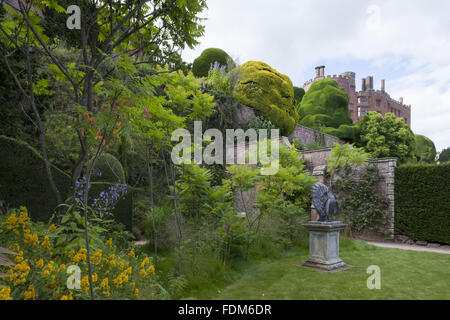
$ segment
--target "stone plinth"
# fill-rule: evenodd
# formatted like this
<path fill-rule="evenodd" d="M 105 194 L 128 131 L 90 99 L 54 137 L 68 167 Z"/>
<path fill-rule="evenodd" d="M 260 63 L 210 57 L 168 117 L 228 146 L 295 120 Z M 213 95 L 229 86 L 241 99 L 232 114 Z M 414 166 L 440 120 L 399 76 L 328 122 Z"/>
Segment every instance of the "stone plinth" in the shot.
<path fill-rule="evenodd" d="M 344 229 L 346 225 L 339 221 L 321 222 L 315 221 L 311 221 L 303 225 L 309 232 L 310 243 L 309 254 L 309 258 L 306 262 L 302 264 L 304 266 L 327 271 L 336 271 L 349 268 L 339 257 L 339 231 Z"/>

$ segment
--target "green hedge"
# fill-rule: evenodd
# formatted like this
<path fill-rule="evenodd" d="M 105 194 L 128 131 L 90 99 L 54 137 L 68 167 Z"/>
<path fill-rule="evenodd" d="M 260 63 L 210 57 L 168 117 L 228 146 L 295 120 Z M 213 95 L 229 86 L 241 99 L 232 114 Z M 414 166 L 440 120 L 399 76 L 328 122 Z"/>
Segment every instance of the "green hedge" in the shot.
<path fill-rule="evenodd" d="M 420 240 L 450 244 L 450 164 L 435 165 L 419 164 L 414 165 L 404 165 L 396 168 L 395 177 L 395 233 L 399 235 L 405 235 L 414 240 Z"/>
<path fill-rule="evenodd" d="M 8 137 L 0 135 L 0 200 L 5 201 L 10 208 L 16 208 L 23 205 L 27 207 L 33 220 L 37 220 L 47 222 L 57 204 L 56 199 L 49 184 L 43 159 L 39 152 L 25 142 Z M 119 200 L 113 212 L 116 220 L 123 223 L 131 231 L 132 211 L 132 191 L 123 198 Z M 67 198 L 71 182 L 70 176 L 53 166 L 52 171 L 54 179 L 63 199 Z M 100 191 L 106 191 L 112 183 L 102 182 L 93 183 L 91 194 L 92 197 L 98 195 Z"/>
<path fill-rule="evenodd" d="M 5 201 L 10 208 L 16 208 L 23 205 L 27 207 L 33 219 L 43 221 L 49 218 L 57 204 L 56 199 L 48 181 L 44 162 L 40 154 L 36 150 L 26 143 L 6 136 L 0 136 L 0 200 Z M 57 168 L 53 167 L 52 170 L 55 182 L 63 198 L 67 194 L 71 181 L 70 177 Z"/>

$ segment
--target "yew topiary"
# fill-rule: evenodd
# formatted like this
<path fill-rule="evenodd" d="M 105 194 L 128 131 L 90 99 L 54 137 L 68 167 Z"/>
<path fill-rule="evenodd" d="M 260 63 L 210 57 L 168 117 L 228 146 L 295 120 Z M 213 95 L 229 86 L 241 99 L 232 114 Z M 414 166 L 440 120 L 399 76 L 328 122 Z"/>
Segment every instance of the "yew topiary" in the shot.
<path fill-rule="evenodd" d="M 428 138 L 422 135 L 415 134 L 415 138 L 416 148 L 415 155 L 418 161 L 422 161 L 428 163 L 434 163 L 435 161 L 436 153 L 436 149 L 434 143 Z"/>
<path fill-rule="evenodd" d="M 293 132 L 298 121 L 298 115 L 295 109 L 295 103 L 293 87 L 292 83 L 289 77 L 280 73 L 265 63 L 256 61 L 249 61 L 236 68 L 235 71 L 240 73 L 240 79 L 236 85 L 233 92 L 237 100 L 242 104 L 253 108 L 257 114 L 270 121 L 280 129 L 282 135 L 287 136 Z"/>
<path fill-rule="evenodd" d="M 193 74 L 197 77 L 206 77 L 213 63 L 218 62 L 221 66 L 230 67 L 228 66 L 234 67 L 234 63 L 230 56 L 223 50 L 218 48 L 208 48 L 203 51 L 200 56 L 196 58 L 193 62 L 192 69 Z"/>
<path fill-rule="evenodd" d="M 348 108 L 349 99 L 347 94 L 339 86 L 335 80 L 331 79 L 324 79 L 313 83 L 302 99 L 298 110 L 300 118 L 300 124 L 313 129 L 320 129 L 326 127 L 338 128 L 341 125 L 352 125 L 352 122 Z"/>

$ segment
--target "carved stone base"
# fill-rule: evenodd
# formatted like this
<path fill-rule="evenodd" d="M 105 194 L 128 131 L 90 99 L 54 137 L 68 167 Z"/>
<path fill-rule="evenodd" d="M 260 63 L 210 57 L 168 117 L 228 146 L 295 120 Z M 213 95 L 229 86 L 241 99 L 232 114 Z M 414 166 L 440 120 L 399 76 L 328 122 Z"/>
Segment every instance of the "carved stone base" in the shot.
<path fill-rule="evenodd" d="M 344 229 L 346 225 L 339 221 L 320 222 L 316 221 L 311 221 L 303 226 L 309 231 L 310 244 L 309 251 L 309 258 L 306 262 L 302 264 L 303 266 L 326 271 L 337 271 L 347 269 L 350 267 L 343 262 L 339 257 L 339 231 Z"/>

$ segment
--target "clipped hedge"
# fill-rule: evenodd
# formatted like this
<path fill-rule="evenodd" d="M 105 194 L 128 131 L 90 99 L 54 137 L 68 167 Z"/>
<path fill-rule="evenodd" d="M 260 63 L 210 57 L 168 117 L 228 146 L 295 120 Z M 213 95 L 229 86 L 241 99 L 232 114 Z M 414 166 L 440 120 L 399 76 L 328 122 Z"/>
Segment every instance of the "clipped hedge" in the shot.
<path fill-rule="evenodd" d="M 2 156 L 0 158 L 0 200 L 5 201 L 10 208 L 17 208 L 21 206 L 26 206 L 29 210 L 31 218 L 35 220 L 47 222 L 58 204 L 49 183 L 43 159 L 39 152 L 25 142 L 13 138 L 0 135 L 0 151 Z M 118 201 L 113 212 L 116 221 L 122 222 L 126 226 L 128 230 L 131 230 L 132 212 L 132 192 L 130 191 L 124 198 Z M 52 171 L 54 179 L 63 199 L 67 198 L 71 184 L 71 180 L 70 176 L 54 166 L 52 166 Z M 117 183 L 115 180 L 107 182 L 103 178 L 97 182 L 93 182 L 90 197 L 95 197 L 102 191 L 107 191 L 111 184 Z M 107 154 L 108 164 L 113 160 Z M 123 177 L 123 172 L 118 176 Z"/>
<path fill-rule="evenodd" d="M 435 162 L 436 154 L 436 149 L 434 144 L 433 141 L 426 137 L 426 136 L 415 134 L 415 142 L 416 146 L 415 155 L 418 161 L 421 161 L 429 163 L 433 163 Z"/>
<path fill-rule="evenodd" d="M 310 128 L 319 130 L 324 127 L 330 127 L 337 128 L 341 125 L 352 125 L 352 120 L 348 108 L 349 98 L 345 91 L 339 87 L 338 83 L 332 79 L 325 79 L 314 82 L 306 93 L 301 101 L 298 111 L 300 118 L 300 124 Z"/>
<path fill-rule="evenodd" d="M 299 117 L 295 108 L 294 89 L 291 81 L 288 76 L 280 73 L 265 63 L 256 61 L 248 61 L 234 70 L 240 73 L 241 78 L 235 87 L 233 92 L 237 100 L 244 105 L 251 107 L 255 110 L 257 114 L 270 121 L 280 130 L 282 135 L 288 136 L 294 131 Z"/>
<path fill-rule="evenodd" d="M 450 244 L 450 163 L 448 164 L 435 165 L 421 164 L 400 166 L 396 168 L 395 177 L 395 233 L 399 235 L 405 235 L 414 240 L 419 240 Z"/>
<path fill-rule="evenodd" d="M 10 208 L 25 206 L 28 208 L 33 219 L 44 221 L 48 219 L 57 205 L 56 199 L 48 181 L 44 162 L 42 157 L 37 150 L 32 147 L 25 142 L 4 136 L 0 136 L 0 200 L 5 201 Z M 52 171 L 55 182 L 63 198 L 66 196 L 71 183 L 70 176 L 58 169 L 52 166 Z"/>
<path fill-rule="evenodd" d="M 197 77 L 205 77 L 207 76 L 212 64 L 217 61 L 220 65 L 227 67 L 231 64 L 231 67 L 233 67 L 234 63 L 230 56 L 223 50 L 218 48 L 208 48 L 203 51 L 200 56 L 196 58 L 193 62 L 192 69 L 193 74 Z"/>

